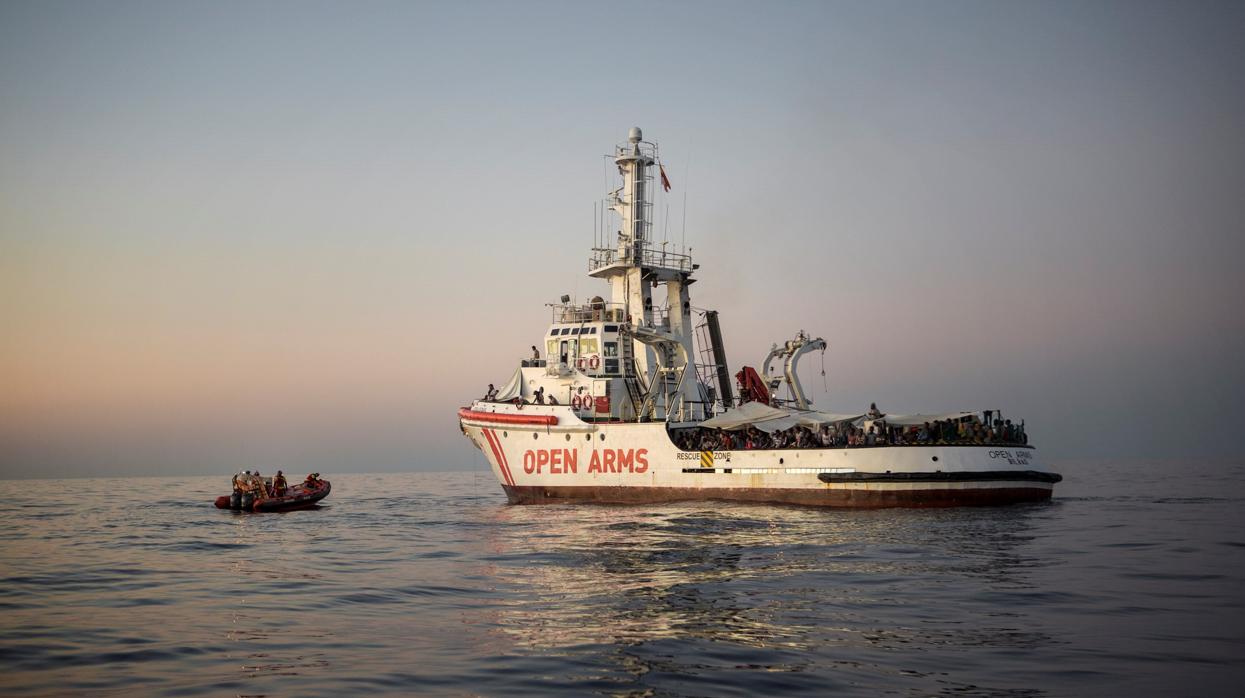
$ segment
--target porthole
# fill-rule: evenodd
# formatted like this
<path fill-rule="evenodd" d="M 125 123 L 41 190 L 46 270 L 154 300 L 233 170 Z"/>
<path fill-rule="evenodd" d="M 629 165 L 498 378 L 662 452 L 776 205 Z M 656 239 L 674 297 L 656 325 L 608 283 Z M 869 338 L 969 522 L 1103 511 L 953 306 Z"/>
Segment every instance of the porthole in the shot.
<path fill-rule="evenodd" d="M 779 462 L 780 466 L 782 464 L 784 464 L 784 459 L 780 457 Z"/>
<path fill-rule="evenodd" d="M 587 441 L 591 441 L 591 436 L 593 436 L 589 433 L 587 434 L 585 434 L 585 440 Z"/>
<path fill-rule="evenodd" d="M 536 440 L 538 437 L 538 433 L 535 432 L 534 431 L 532 435 L 534 440 Z"/>
<path fill-rule="evenodd" d="M 508 438 L 508 433 L 507 431 L 503 431 L 503 436 L 504 438 Z"/>
<path fill-rule="evenodd" d="M 934 462 L 938 462 L 939 458 L 937 456 L 933 456 L 931 460 Z"/>
<path fill-rule="evenodd" d="M 602 432 L 599 436 L 600 440 L 604 441 L 605 439 L 605 434 L 603 433 Z"/>

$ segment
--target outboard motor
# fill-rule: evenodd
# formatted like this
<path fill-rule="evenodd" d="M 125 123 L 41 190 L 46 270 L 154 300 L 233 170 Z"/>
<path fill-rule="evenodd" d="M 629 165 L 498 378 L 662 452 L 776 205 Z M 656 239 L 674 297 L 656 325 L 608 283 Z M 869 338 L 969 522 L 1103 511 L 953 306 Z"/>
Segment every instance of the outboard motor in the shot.
<path fill-rule="evenodd" d="M 251 511 L 254 503 L 254 497 L 250 492 L 241 494 L 241 499 L 240 508 L 245 511 Z"/>
<path fill-rule="evenodd" d="M 241 510 L 241 498 L 242 496 L 240 490 L 234 490 L 230 497 L 230 509 L 235 510 Z"/>

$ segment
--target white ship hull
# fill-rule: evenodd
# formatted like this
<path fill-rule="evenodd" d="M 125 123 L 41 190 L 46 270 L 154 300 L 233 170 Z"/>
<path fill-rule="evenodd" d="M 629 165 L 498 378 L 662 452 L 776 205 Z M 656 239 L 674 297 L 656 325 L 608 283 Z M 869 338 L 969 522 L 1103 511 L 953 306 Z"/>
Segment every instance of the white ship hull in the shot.
<path fill-rule="evenodd" d="M 482 450 L 512 504 L 584 501 L 603 503 L 641 503 L 698 500 L 720 500 L 863 508 L 989 505 L 1048 500 L 1059 477 L 1043 465 L 1032 447 L 1016 445 L 936 445 L 715 451 L 682 451 L 668 437 L 665 424 L 625 422 L 591 423 L 581 420 L 570 406 L 518 405 L 479 401 L 459 412 L 463 432 Z"/>

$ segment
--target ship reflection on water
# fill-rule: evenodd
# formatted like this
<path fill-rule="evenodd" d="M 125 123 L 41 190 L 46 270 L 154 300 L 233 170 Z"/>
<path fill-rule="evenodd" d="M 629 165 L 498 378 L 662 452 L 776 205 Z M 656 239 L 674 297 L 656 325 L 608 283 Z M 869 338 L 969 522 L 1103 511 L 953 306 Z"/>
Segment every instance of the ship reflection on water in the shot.
<path fill-rule="evenodd" d="M 1044 563 L 1024 555 L 1029 518 L 1045 507 L 926 511 L 846 511 L 698 503 L 657 509 L 622 507 L 499 507 L 490 545 L 498 565 L 489 571 L 513 601 L 487 623 L 515 652 L 580 653 L 585 646 L 614 645 L 615 670 L 635 675 L 663 665 L 668 671 L 697 673 L 699 669 L 723 664 L 766 671 L 802 671 L 813 665 L 841 664 L 848 674 L 880 668 L 885 652 L 887 672 L 897 671 L 893 651 L 952 646 L 1017 650 L 1050 642 L 1024 610 L 1024 598 L 1042 594 L 1028 578 L 1029 570 Z M 902 670 L 916 676 L 940 669 L 923 666 L 918 652 Z"/>
<path fill-rule="evenodd" d="M 1241 541 L 1229 535 L 1242 510 L 1239 471 L 1206 474 L 1226 496 L 1203 496 L 1176 478 L 1163 482 L 1163 496 L 1070 497 L 1050 504 L 972 509 L 866 511 L 699 503 L 653 507 L 511 506 L 473 475 L 337 476 L 345 503 L 313 512 L 244 516 L 206 506 L 220 485 L 216 479 L 60 483 L 10 484 L 0 499 L 0 550 L 7 565 L 0 636 L 7 693 L 56 696 L 74 693 L 333 695 L 826 695 L 984 695 L 1097 694 L 1180 695 L 1194 673 L 1206 695 L 1232 695 L 1239 684 Z M 137 507 L 116 492 L 143 488 L 172 493 L 168 501 Z M 1119 470 L 1087 468 L 1103 491 L 1121 481 Z"/>

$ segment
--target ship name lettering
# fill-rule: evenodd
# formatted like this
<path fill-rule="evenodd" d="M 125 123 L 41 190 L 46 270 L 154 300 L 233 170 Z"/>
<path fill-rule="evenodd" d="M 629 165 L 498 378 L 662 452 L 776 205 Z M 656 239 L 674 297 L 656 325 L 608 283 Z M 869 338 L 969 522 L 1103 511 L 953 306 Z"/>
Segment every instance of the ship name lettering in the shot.
<path fill-rule="evenodd" d="M 623 472 L 642 473 L 647 471 L 649 464 L 647 458 L 647 449 L 602 449 L 593 451 L 588 466 L 587 473 L 619 473 Z"/>
<path fill-rule="evenodd" d="M 560 474 L 577 473 L 578 457 L 578 451 L 569 449 L 535 450 L 528 449 L 523 456 L 523 464 L 524 472 L 528 474 L 541 474 L 547 467 L 550 474 Z"/>

